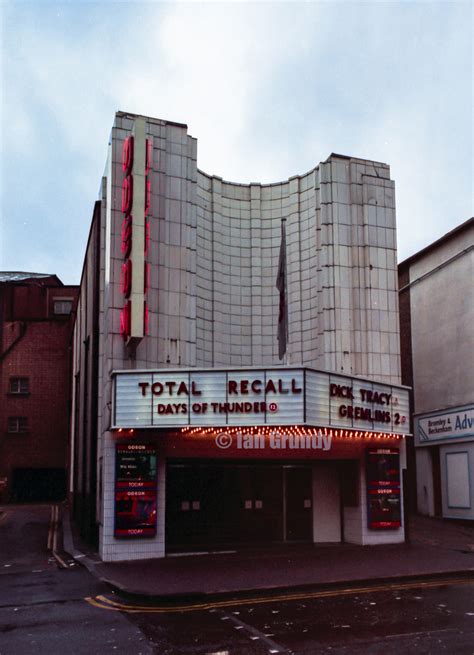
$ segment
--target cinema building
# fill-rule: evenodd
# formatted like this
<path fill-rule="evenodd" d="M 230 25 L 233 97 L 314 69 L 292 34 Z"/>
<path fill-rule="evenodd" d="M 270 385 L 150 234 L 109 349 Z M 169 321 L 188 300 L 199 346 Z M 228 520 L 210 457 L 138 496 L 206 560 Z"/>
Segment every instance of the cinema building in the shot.
<path fill-rule="evenodd" d="M 367 545 L 404 541 L 403 474 L 406 464 L 405 441 L 410 431 L 408 389 L 400 385 L 400 366 L 394 185 L 387 165 L 334 154 L 307 173 L 276 184 L 234 184 L 197 169 L 197 140 L 188 134 L 186 125 L 119 112 L 114 120 L 100 196 L 95 206 L 83 270 L 74 339 L 70 490 L 74 516 L 84 536 L 97 540 L 100 556 L 106 561 L 161 557 L 169 553 L 238 547 L 248 543 L 345 542 Z"/>

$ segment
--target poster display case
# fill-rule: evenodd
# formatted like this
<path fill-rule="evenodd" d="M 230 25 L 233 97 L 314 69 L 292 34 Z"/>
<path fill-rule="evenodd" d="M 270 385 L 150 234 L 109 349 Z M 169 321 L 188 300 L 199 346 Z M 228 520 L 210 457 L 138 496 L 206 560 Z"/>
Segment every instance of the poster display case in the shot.
<path fill-rule="evenodd" d="M 368 528 L 376 530 L 401 528 L 401 503 L 399 450 L 395 448 L 368 448 L 366 452 L 367 511 Z"/>
<path fill-rule="evenodd" d="M 140 537 L 152 537 L 156 535 L 157 515 L 157 459 L 156 450 L 153 445 L 133 444 L 116 444 L 115 489 L 115 521 L 114 534 L 115 538 Z"/>

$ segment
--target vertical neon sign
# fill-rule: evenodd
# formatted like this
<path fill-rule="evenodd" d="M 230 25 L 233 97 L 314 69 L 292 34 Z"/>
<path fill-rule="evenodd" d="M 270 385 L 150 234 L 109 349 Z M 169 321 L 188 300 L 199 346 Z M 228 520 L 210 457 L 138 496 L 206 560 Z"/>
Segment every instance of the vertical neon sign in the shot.
<path fill-rule="evenodd" d="M 149 265 L 146 260 L 149 246 L 150 232 L 149 215 L 151 204 L 151 182 L 149 173 L 152 166 L 153 143 L 151 138 L 146 138 L 146 120 L 137 117 L 134 124 L 133 133 L 125 139 L 122 150 L 122 168 L 124 175 L 122 187 L 121 209 L 124 216 L 121 231 L 121 250 L 124 260 L 121 269 L 120 287 L 125 300 L 120 319 L 120 331 L 126 343 L 135 345 L 146 335 L 148 326 L 148 310 L 146 298 L 149 284 Z"/>

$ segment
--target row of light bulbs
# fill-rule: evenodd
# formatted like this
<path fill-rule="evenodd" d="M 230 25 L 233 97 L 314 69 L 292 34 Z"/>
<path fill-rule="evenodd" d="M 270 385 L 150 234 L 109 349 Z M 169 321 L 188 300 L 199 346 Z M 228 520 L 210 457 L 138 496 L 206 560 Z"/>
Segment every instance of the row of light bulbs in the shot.
<path fill-rule="evenodd" d="M 366 431 L 357 431 L 344 429 L 320 428 L 308 428 L 301 426 L 296 425 L 292 426 L 250 426 L 194 427 L 188 426 L 181 428 L 181 433 L 192 436 L 212 436 L 214 437 L 223 432 L 232 435 L 239 433 L 268 436 L 272 434 L 277 434 L 281 436 L 288 436 L 315 437 L 321 434 L 335 438 L 340 438 L 352 440 L 371 439 L 393 439 L 397 440 L 405 438 L 405 435 L 400 435 L 393 433 Z"/>
<path fill-rule="evenodd" d="M 320 428 L 308 428 L 296 425 L 294 426 L 280 426 L 276 427 L 266 426 L 246 426 L 232 427 L 228 426 L 216 427 L 191 427 L 187 426 L 180 429 L 181 433 L 186 435 L 199 437 L 206 436 L 214 437 L 223 432 L 232 435 L 244 432 L 253 436 L 261 435 L 268 436 L 272 434 L 276 434 L 280 436 L 286 436 L 317 437 L 320 433 L 331 438 L 353 440 L 358 440 L 375 439 L 379 440 L 404 439 L 406 435 L 399 435 L 394 433 L 390 433 L 369 431 L 357 431 L 344 429 Z M 131 435 L 136 431 L 132 428 L 118 428 L 118 434 Z"/>

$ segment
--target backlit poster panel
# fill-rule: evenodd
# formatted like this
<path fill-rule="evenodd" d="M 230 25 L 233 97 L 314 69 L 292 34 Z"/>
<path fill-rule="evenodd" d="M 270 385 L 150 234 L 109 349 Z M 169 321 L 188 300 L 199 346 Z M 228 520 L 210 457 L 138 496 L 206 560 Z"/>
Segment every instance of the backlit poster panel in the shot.
<path fill-rule="evenodd" d="M 151 537 L 156 535 L 157 503 L 157 456 L 155 446 L 139 444 L 116 444 L 115 523 L 114 536 L 118 538 L 127 537 Z"/>
<path fill-rule="evenodd" d="M 401 527 L 401 502 L 400 483 L 399 450 L 394 448 L 369 448 L 366 452 L 367 511 L 369 529 L 395 529 Z"/>

